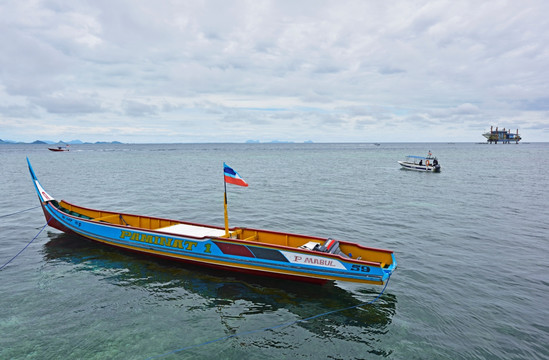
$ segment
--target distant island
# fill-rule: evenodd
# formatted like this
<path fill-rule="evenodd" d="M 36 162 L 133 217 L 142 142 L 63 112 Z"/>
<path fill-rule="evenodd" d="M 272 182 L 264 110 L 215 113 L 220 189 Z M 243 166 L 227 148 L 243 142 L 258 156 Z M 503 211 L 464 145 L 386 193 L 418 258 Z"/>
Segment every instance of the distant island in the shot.
<path fill-rule="evenodd" d="M 296 143 L 293 141 L 285 141 L 277 140 L 273 140 L 268 142 L 263 142 L 266 143 Z M 258 140 L 257 140 L 248 140 L 244 143 L 253 144 L 258 144 L 262 142 Z M 302 143 L 313 143 L 313 141 L 309 140 L 305 141 Z"/>
<path fill-rule="evenodd" d="M 42 145 L 65 144 L 73 145 L 78 144 L 122 144 L 124 143 L 118 141 L 106 142 L 102 141 L 98 141 L 94 143 L 88 142 L 83 142 L 79 140 L 63 141 L 61 140 L 57 142 L 53 141 L 45 140 L 36 140 L 30 143 L 20 142 L 21 141 L 4 140 L 0 139 L 0 144 L 33 144 Z"/>
<path fill-rule="evenodd" d="M 29 143 L 20 141 L 6 140 L 0 139 L 0 145 L 5 144 L 24 144 L 47 145 L 70 145 L 93 144 L 124 144 L 123 142 L 117 141 L 105 142 L 107 141 L 88 142 L 84 142 L 80 140 L 63 141 L 61 140 L 57 141 L 57 142 L 49 140 L 36 140 Z M 258 144 L 262 143 L 267 144 L 288 144 L 299 143 L 301 142 L 278 140 L 267 141 L 253 140 L 245 140 L 245 144 Z M 315 143 L 311 140 L 307 140 L 300 143 L 310 144 Z"/>

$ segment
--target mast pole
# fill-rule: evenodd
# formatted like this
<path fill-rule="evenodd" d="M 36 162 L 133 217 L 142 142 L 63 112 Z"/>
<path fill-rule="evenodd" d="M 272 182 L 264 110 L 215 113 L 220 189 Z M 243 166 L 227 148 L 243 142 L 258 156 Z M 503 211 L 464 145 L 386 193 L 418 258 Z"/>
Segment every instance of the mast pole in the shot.
<path fill-rule="evenodd" d="M 224 216 L 225 232 L 225 236 L 228 237 L 229 235 L 229 224 L 228 220 L 227 201 L 227 195 L 226 186 L 225 175 L 224 177 Z"/>

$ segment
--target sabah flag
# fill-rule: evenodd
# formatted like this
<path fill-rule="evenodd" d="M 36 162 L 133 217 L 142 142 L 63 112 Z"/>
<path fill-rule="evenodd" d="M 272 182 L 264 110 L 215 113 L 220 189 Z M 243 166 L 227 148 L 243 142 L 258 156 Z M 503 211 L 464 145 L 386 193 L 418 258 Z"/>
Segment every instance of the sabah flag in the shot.
<path fill-rule="evenodd" d="M 225 163 L 223 163 L 224 167 L 224 179 L 226 183 L 247 187 L 248 185 L 237 172 L 230 167 Z"/>

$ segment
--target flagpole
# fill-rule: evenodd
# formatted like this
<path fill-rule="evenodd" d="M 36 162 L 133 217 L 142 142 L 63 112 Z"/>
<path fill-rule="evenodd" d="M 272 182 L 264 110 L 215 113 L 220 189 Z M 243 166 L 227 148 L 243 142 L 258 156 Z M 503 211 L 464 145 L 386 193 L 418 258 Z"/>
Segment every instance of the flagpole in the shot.
<path fill-rule="evenodd" d="M 247 187 L 248 185 L 240 176 L 236 171 L 224 163 L 223 162 L 224 184 L 224 210 L 225 232 L 224 236 L 229 237 L 229 226 L 227 206 L 227 185 L 226 187 L 227 182 L 235 185 Z"/>
<path fill-rule="evenodd" d="M 225 236 L 228 237 L 229 235 L 229 224 L 228 220 L 227 201 L 227 195 L 226 186 L 225 175 L 224 177 L 224 214 L 225 232 Z"/>

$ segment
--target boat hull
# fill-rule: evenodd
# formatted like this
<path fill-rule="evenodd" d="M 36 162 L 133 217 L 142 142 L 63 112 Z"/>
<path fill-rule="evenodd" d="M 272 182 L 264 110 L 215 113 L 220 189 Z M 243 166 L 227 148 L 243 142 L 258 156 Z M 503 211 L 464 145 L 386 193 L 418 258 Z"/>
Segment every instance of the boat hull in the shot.
<path fill-rule="evenodd" d="M 29 167 L 39 199 L 49 226 L 64 232 L 77 235 L 93 241 L 138 253 L 204 266 L 265 276 L 284 278 L 315 283 L 337 280 L 381 285 L 385 283 L 397 265 L 392 251 L 366 247 L 353 243 L 341 241 L 339 245 L 346 255 L 314 251 L 302 246 L 307 243 L 322 244 L 325 239 L 316 237 L 246 228 L 232 228 L 227 235 L 223 228 L 173 220 L 96 210 L 78 206 L 64 201 L 58 202 L 41 188 L 29 162 Z"/>
<path fill-rule="evenodd" d="M 429 172 L 440 172 L 441 170 L 440 165 L 432 166 L 434 165 L 422 165 L 416 164 L 412 162 L 400 161 L 398 161 L 402 168 L 408 170 L 418 171 Z"/>

